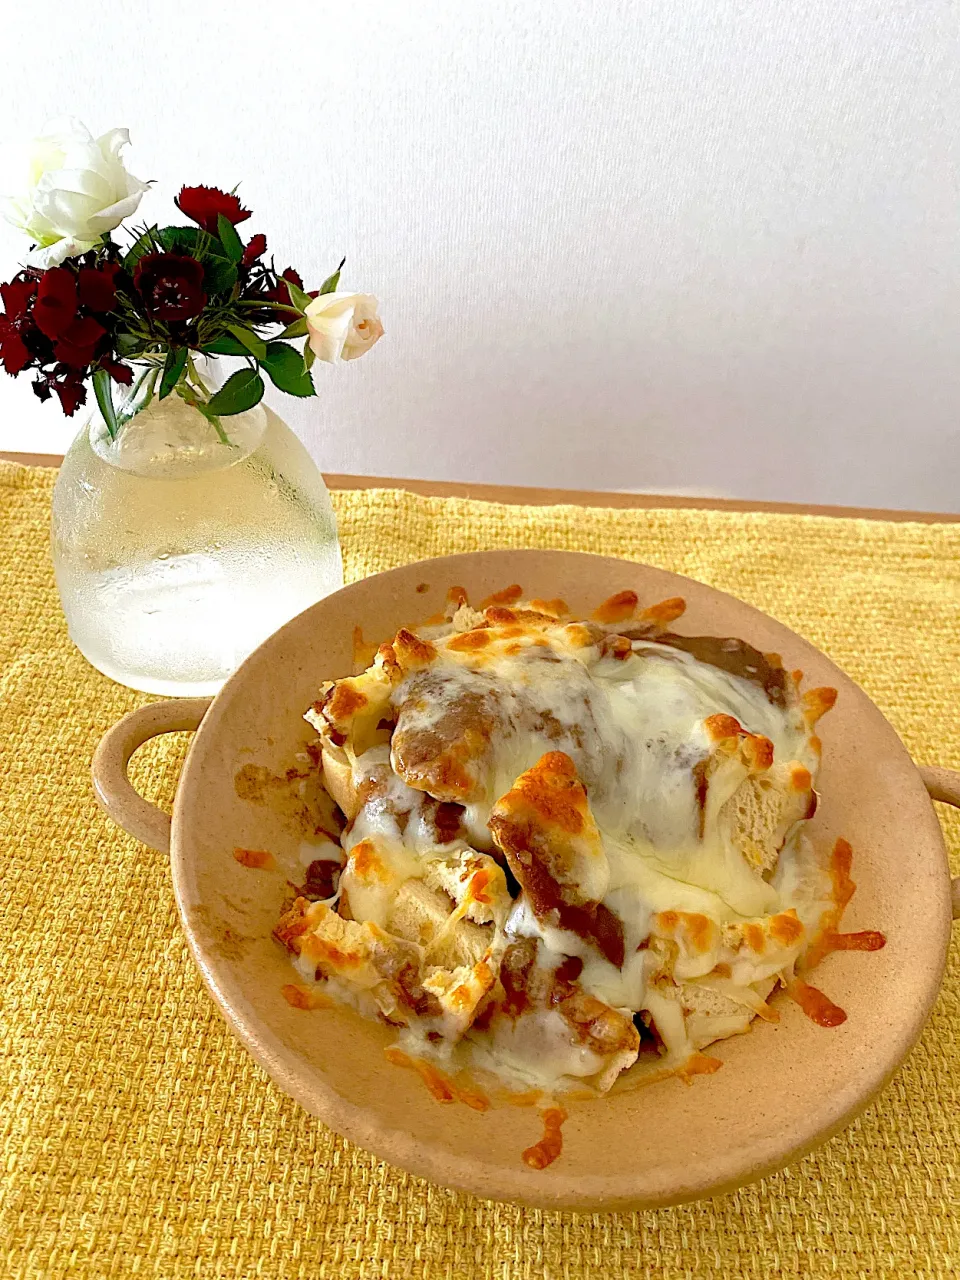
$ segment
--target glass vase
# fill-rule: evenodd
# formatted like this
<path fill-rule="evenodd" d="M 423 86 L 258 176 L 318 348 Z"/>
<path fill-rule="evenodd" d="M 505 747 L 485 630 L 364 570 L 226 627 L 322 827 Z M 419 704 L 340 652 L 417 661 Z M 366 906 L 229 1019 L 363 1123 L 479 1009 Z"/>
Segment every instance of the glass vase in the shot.
<path fill-rule="evenodd" d="M 299 440 L 276 414 L 264 405 L 213 422 L 175 393 L 138 411 L 113 438 L 99 412 L 84 425 L 63 461 L 52 501 L 52 552 L 58 590 L 72 641 L 93 666 L 121 684 L 151 693 L 179 696 L 212 695 L 250 652 L 283 623 L 343 584 L 342 563 L 330 498 L 320 472 Z"/>

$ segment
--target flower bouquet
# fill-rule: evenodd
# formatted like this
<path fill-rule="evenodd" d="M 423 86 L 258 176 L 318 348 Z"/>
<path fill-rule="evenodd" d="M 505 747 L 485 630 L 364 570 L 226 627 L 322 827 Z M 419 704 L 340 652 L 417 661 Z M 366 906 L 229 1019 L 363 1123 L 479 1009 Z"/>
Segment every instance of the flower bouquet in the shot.
<path fill-rule="evenodd" d="M 352 360 L 369 351 L 383 333 L 375 297 L 339 290 L 343 261 L 316 289 L 307 291 L 296 269 L 275 267 L 264 233 L 244 234 L 251 213 L 238 194 L 207 185 L 183 186 L 175 200 L 184 225 L 132 224 L 148 186 L 128 172 L 121 157 L 129 135 L 119 128 L 96 139 L 76 120 L 49 129 L 34 145 L 24 196 L 6 202 L 6 216 L 27 233 L 32 244 L 17 275 L 0 286 L 0 362 L 9 376 L 29 375 L 40 400 L 56 399 L 69 417 L 94 394 L 90 415 L 64 460 L 54 493 L 52 517 L 53 563 L 70 635 L 93 666 L 123 683 L 154 693 L 212 694 L 245 656 L 282 623 L 343 583 L 332 505 L 318 468 L 289 428 L 262 401 L 267 381 L 290 396 L 313 397 L 313 362 Z M 223 380 L 218 358 L 229 357 L 232 372 Z"/>
<path fill-rule="evenodd" d="M 127 245 L 118 244 L 111 234 L 134 215 L 148 186 L 127 171 L 119 153 L 129 141 L 127 130 L 115 129 L 95 140 L 79 122 L 71 121 L 38 139 L 28 195 L 6 201 L 6 216 L 34 241 L 21 272 L 0 287 L 0 360 L 9 375 L 32 372 L 34 393 L 43 401 L 55 394 L 68 417 L 85 403 L 90 383 L 108 431 L 114 437 L 133 413 L 174 393 L 199 411 L 223 435 L 220 419 L 254 408 L 265 392 L 264 373 L 280 391 L 299 397 L 316 395 L 310 370 L 315 359 L 331 362 L 363 356 L 384 333 L 373 296 L 338 291 L 343 262 L 317 289 L 305 292 L 301 276 L 291 266 L 278 273 L 261 232 L 245 241 L 237 229 L 252 216 L 235 193 L 208 186 L 184 186 L 175 200 L 188 225 L 132 227 Z M 245 363 L 214 393 L 204 382 L 195 365 L 197 355 L 240 357 Z M 129 387 L 137 381 L 120 412 L 114 403 L 113 386 Z"/>

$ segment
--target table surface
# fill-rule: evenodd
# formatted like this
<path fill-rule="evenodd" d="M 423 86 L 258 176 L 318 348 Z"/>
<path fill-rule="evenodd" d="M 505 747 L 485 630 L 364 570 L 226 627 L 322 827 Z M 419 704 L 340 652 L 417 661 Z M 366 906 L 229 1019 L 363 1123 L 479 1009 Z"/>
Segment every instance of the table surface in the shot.
<path fill-rule="evenodd" d="M 782 1173 L 716 1199 L 651 1213 L 579 1215 L 537 1212 L 469 1198 L 404 1174 L 333 1135 L 269 1082 L 219 1017 L 192 962 L 178 922 L 166 859 L 151 855 L 99 814 L 86 767 L 102 731 L 145 699 L 93 671 L 71 644 L 58 606 L 46 532 L 54 471 L 12 472 L 0 508 L 0 999 L 0 1280 L 197 1280 L 521 1280 L 547 1275 L 574 1280 L 731 1280 L 958 1279 L 960 1255 L 960 946 L 949 950 L 943 995 L 919 1044 L 886 1091 L 851 1127 Z M 533 508 L 425 498 L 414 492 L 348 488 L 335 492 L 346 576 L 350 582 L 419 559 L 500 545 L 584 551 L 662 566 L 747 600 L 830 654 L 886 715 L 916 760 L 960 768 L 960 673 L 956 622 L 960 604 L 960 523 L 872 522 L 696 508 L 648 509 L 657 496 L 620 497 L 629 506 Z M 132 776 L 148 801 L 171 806 L 187 735 L 163 735 L 134 754 Z M 884 958 L 839 953 L 824 963 L 823 984 L 837 998 Z M 850 927 L 883 927 L 865 898 L 853 899 Z M 960 809 L 940 814 L 960 873 Z M 533 500 L 617 501 L 616 496 L 540 493 Z M 518 1114 L 516 1129 L 525 1142 L 537 1137 L 536 1121 Z M 517 491 L 467 488 L 477 496 L 516 498 Z M 408 485 L 448 493 L 451 486 Z"/>
<path fill-rule="evenodd" d="M 680 496 L 649 493 L 629 493 L 497 485 L 324 473 L 326 482 L 331 489 L 397 488 L 427 496 L 458 497 L 511 504 L 530 505 L 564 504 L 625 509 L 663 508 L 699 508 L 744 512 L 755 511 L 885 520 L 897 522 L 910 521 L 925 523 L 960 523 L 960 513 L 941 513 L 886 509 L 756 501 L 689 495 Z M 28 465 L 57 467 L 62 460 L 62 455 L 0 452 L 0 458 Z"/>

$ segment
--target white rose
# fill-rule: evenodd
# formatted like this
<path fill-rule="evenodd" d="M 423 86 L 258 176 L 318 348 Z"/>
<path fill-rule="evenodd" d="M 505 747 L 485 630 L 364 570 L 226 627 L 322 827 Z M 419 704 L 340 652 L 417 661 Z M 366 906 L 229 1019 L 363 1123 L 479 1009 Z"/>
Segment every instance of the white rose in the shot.
<path fill-rule="evenodd" d="M 309 345 L 320 360 L 332 363 L 358 358 L 367 352 L 383 335 L 384 329 L 379 317 L 377 299 L 371 295 L 342 292 L 333 292 L 313 299 L 305 310 Z"/>
<path fill-rule="evenodd" d="M 149 185 L 130 175 L 120 158 L 120 150 L 130 142 L 127 129 L 115 129 L 95 140 L 81 121 L 70 118 L 49 123 L 43 135 L 32 142 L 27 155 L 27 195 L 4 200 L 5 218 L 28 234 L 36 246 L 26 259 L 27 265 L 45 269 L 88 250 L 135 211 Z"/>

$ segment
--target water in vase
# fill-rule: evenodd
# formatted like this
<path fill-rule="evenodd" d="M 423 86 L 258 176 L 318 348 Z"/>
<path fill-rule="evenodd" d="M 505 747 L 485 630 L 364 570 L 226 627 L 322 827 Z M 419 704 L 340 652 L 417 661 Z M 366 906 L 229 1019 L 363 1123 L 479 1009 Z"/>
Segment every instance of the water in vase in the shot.
<path fill-rule="evenodd" d="M 262 407 L 226 420 L 231 444 L 225 446 L 191 408 L 174 397 L 137 415 L 114 443 L 95 423 L 78 437 L 63 465 L 54 502 L 53 551 L 58 584 L 72 640 L 95 667 L 120 682 L 153 693 L 196 696 L 214 693 L 245 657 L 283 623 L 342 584 L 342 567 L 333 511 L 321 475 L 300 442 L 273 412 Z"/>

